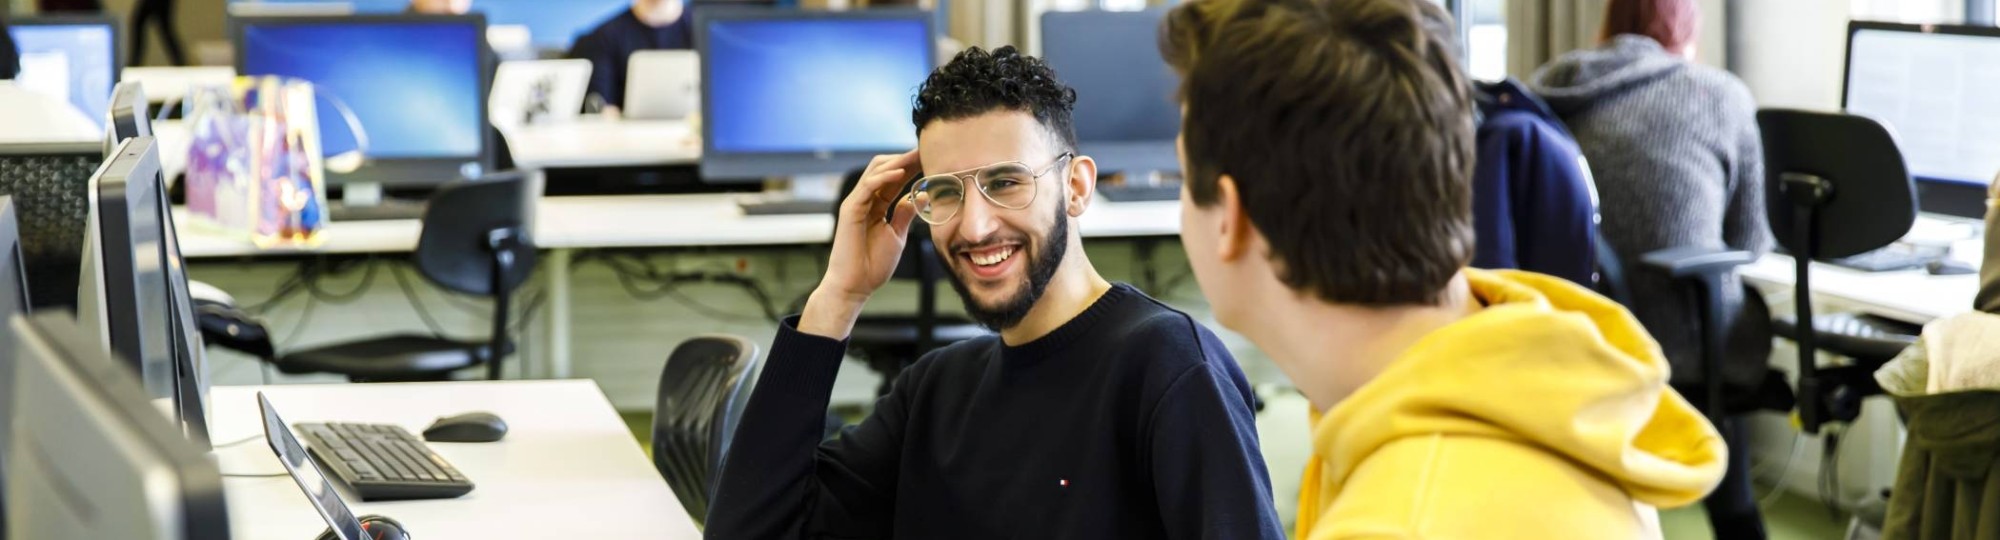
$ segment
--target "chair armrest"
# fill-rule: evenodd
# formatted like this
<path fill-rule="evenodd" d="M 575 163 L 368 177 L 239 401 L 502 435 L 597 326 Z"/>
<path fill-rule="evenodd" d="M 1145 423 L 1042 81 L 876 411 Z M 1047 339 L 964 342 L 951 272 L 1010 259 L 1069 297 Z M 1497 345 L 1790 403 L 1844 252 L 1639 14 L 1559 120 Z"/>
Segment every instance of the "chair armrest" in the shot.
<path fill-rule="evenodd" d="M 1748 251 L 1728 250 L 1694 247 L 1682 247 L 1665 249 L 1648 253 L 1642 256 L 1642 266 L 1661 271 L 1677 279 L 1697 278 L 1728 273 L 1738 267 L 1755 262 L 1759 256 Z"/>

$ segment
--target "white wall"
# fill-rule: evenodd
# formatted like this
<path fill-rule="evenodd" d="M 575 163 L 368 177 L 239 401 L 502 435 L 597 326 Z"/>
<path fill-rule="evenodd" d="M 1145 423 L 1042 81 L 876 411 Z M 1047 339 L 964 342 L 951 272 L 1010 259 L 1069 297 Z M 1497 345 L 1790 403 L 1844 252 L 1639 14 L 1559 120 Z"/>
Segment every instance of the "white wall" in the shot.
<path fill-rule="evenodd" d="M 1835 110 L 1839 108 L 1844 54 L 1845 29 L 1850 8 L 1845 3 L 1822 0 L 1757 0 L 1749 2 L 1732 2 L 1733 20 L 1731 67 L 1751 89 L 1761 106 L 1798 108 L 1818 110 Z"/>

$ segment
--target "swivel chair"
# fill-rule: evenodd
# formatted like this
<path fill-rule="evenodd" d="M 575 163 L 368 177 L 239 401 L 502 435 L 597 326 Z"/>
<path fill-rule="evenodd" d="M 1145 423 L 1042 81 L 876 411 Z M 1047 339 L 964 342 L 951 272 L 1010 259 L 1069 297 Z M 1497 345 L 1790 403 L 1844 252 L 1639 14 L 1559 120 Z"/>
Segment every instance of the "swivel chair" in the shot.
<path fill-rule="evenodd" d="M 759 349 L 752 342 L 736 336 L 703 336 L 683 342 L 668 357 L 660 378 L 652 430 L 653 461 L 685 509 L 697 523 L 703 522 L 736 427 L 746 407 L 758 373 Z"/>

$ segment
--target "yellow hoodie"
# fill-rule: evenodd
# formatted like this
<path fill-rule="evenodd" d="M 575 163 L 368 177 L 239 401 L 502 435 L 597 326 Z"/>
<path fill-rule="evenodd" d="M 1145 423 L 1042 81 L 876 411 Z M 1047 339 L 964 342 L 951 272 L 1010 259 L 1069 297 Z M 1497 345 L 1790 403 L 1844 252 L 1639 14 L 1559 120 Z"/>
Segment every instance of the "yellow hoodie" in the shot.
<path fill-rule="evenodd" d="M 1629 313 L 1614 303 L 1562 279 L 1524 272 L 1466 270 L 1472 290 L 1486 308 L 1422 338 L 1374 379 L 1313 422 L 1314 455 L 1302 489 L 1296 538 L 1315 540 L 1380 539 L 1599 539 L 1659 538 L 1656 507 L 1675 507 L 1698 501 L 1716 486 L 1724 472 L 1727 451 L 1717 432 L 1695 408 L 1668 387 L 1668 365 L 1657 345 Z"/>

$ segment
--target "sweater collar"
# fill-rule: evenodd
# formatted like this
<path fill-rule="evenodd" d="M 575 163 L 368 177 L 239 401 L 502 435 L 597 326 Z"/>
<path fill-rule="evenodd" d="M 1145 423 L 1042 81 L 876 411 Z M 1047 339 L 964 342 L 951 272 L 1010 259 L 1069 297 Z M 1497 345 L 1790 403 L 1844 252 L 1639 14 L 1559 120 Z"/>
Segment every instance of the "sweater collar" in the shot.
<path fill-rule="evenodd" d="M 1116 283 L 1084 311 L 1043 337 L 1017 346 L 1009 346 L 1002 342 L 1002 358 L 1009 363 L 1016 363 L 1037 360 L 1055 355 L 1071 344 L 1087 337 L 1097 324 L 1119 304 L 1129 298 L 1143 295 L 1137 290 L 1123 283 Z"/>

